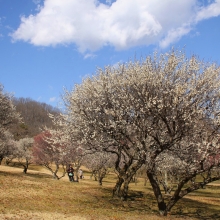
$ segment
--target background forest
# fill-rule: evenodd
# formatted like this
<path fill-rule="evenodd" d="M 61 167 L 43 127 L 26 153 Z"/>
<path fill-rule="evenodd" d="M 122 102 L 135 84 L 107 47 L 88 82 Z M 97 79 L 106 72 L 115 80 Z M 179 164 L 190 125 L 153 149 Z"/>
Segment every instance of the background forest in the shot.
<path fill-rule="evenodd" d="M 60 113 L 59 109 L 45 103 L 38 102 L 33 100 L 29 98 L 14 98 L 12 102 L 21 116 L 23 120 L 20 124 L 12 124 L 10 129 L 16 139 L 20 139 L 26 137 L 33 137 L 41 132 L 44 127 L 52 127 L 53 125 L 51 118 L 47 115 L 50 113 L 55 115 Z"/>

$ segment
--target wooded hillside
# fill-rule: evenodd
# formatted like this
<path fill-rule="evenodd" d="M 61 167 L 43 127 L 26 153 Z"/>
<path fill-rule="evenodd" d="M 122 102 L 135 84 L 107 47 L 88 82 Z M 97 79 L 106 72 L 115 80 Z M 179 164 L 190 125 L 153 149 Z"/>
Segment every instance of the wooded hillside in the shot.
<path fill-rule="evenodd" d="M 52 122 L 48 115 L 48 113 L 54 114 L 58 114 L 60 111 L 59 109 L 45 103 L 38 102 L 33 100 L 29 98 L 14 98 L 13 103 L 16 107 L 16 109 L 20 114 L 22 118 L 22 123 L 14 125 L 10 128 L 15 137 L 15 139 L 18 139 L 26 137 L 32 137 L 36 135 L 41 132 L 41 128 L 45 126 L 50 127 L 52 127 Z"/>

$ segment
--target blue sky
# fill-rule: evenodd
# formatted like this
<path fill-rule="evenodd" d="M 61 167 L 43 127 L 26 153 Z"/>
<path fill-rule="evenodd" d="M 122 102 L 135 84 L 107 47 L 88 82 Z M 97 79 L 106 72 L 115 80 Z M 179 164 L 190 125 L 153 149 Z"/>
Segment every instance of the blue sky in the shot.
<path fill-rule="evenodd" d="M 84 77 L 94 74 L 97 68 L 115 64 L 147 56 L 157 50 L 164 53 L 172 47 L 179 48 L 185 48 L 187 55 L 198 55 L 202 60 L 220 63 L 220 0 L 119 0 L 24 0 L 0 0 L 0 81 L 6 92 L 13 93 L 15 97 L 29 98 L 55 106 L 59 105 L 64 88 L 71 89 L 75 83 L 80 83 Z"/>

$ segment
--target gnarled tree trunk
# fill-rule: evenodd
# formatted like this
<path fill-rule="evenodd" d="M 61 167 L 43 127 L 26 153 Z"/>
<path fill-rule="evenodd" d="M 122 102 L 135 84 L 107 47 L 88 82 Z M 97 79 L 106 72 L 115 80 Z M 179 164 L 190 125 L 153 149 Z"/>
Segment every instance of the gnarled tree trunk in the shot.
<path fill-rule="evenodd" d="M 113 198 L 116 194 L 116 196 L 120 197 L 121 193 L 121 187 L 124 181 L 124 179 L 118 176 L 118 179 L 113 189 Z"/>
<path fill-rule="evenodd" d="M 158 181 L 157 183 L 156 178 L 153 173 L 149 170 L 147 170 L 147 175 L 150 182 L 156 198 L 157 202 L 160 215 L 165 216 L 167 215 L 167 211 L 166 202 L 165 204 L 164 199 L 159 186 Z"/>

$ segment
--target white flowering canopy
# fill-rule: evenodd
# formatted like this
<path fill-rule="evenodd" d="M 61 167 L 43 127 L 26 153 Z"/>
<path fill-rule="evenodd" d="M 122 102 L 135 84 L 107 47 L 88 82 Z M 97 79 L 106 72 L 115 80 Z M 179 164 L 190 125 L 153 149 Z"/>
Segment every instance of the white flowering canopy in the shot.
<path fill-rule="evenodd" d="M 0 83 L 0 129 L 2 129 L 8 127 L 9 124 L 15 121 L 19 120 L 19 115 L 16 111 L 15 107 L 12 102 L 12 95 L 3 92 L 3 87 Z"/>
<path fill-rule="evenodd" d="M 194 56 L 187 58 L 182 51 L 172 50 L 168 53 L 159 55 L 155 53 L 144 60 L 120 64 L 116 67 L 107 67 L 103 69 L 98 69 L 94 76 L 86 79 L 79 85 L 75 85 L 72 91 L 65 91 L 64 98 L 67 111 L 65 116 L 66 130 L 71 139 L 76 141 L 87 150 L 98 152 L 109 152 L 115 155 L 115 166 L 118 176 L 118 180 L 113 191 L 120 196 L 127 197 L 128 185 L 134 175 L 141 166 L 145 165 L 147 175 L 157 200 L 160 213 L 165 215 L 174 205 L 178 200 L 187 194 L 202 187 L 208 183 L 220 179 L 219 172 L 215 172 L 220 166 L 219 118 L 220 110 L 220 69 L 215 63 L 206 63 Z M 157 174 L 165 171 L 174 174 L 179 174 L 180 179 L 172 196 L 166 206 L 160 189 Z M 184 185 L 201 173 L 203 181 L 196 184 L 192 181 L 194 185 L 184 190 Z M 120 186 L 124 183 L 122 193 L 120 195 Z"/>
<path fill-rule="evenodd" d="M 117 68 L 108 66 L 104 70 L 98 69 L 97 74 L 90 78 L 86 78 L 80 85 L 75 85 L 72 91 L 66 91 L 64 95 L 64 99 L 67 109 L 68 121 L 68 128 L 74 138 L 82 144 L 95 148 L 107 149 L 110 151 L 117 151 L 120 147 L 125 146 L 135 154 L 138 152 L 155 152 L 155 149 L 162 151 L 170 148 L 183 140 L 185 141 L 194 138 L 199 135 L 207 139 L 208 131 L 212 132 L 219 124 L 219 113 L 220 107 L 219 103 L 220 91 L 220 68 L 213 64 L 205 63 L 193 56 L 188 59 L 183 52 L 173 50 L 169 53 L 159 55 L 156 53 L 152 56 L 148 56 L 145 60 L 119 64 Z"/>
<path fill-rule="evenodd" d="M 0 83 L 0 162 L 6 156 L 7 156 L 12 153 L 14 144 L 12 138 L 13 140 L 13 136 L 8 130 L 9 126 L 13 123 L 17 123 L 20 119 L 20 117 L 18 113 L 16 111 L 15 107 L 12 103 L 12 97 L 10 94 L 6 93 L 4 93 L 3 88 L 3 87 Z"/>

